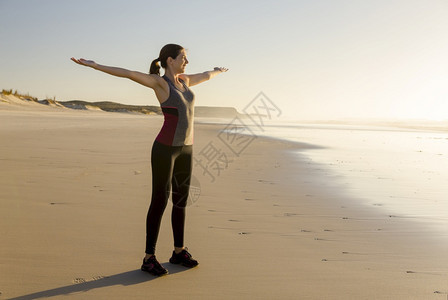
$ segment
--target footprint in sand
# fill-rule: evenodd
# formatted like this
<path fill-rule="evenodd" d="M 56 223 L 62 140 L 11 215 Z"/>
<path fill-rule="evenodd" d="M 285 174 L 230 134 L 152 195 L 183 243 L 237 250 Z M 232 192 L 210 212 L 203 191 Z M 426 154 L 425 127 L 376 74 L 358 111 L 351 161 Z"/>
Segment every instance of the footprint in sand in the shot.
<path fill-rule="evenodd" d="M 95 185 L 92 187 L 97 188 L 101 188 L 101 186 Z M 102 189 L 98 189 L 98 191 L 99 191 L 101 192 L 106 190 Z"/>
<path fill-rule="evenodd" d="M 284 216 L 287 217 L 296 216 L 300 214 L 295 213 L 284 213 Z"/>
<path fill-rule="evenodd" d="M 257 182 L 268 183 L 272 185 L 276 183 L 269 181 L 260 179 L 261 180 L 257 180 L 259 181 Z"/>
<path fill-rule="evenodd" d="M 434 294 L 448 294 L 448 292 L 436 291 L 434 291 Z"/>
<path fill-rule="evenodd" d="M 99 276 L 95 276 L 87 279 L 83 278 L 77 278 L 73 279 L 73 283 L 77 284 L 89 282 L 98 280 L 102 279 L 107 278 L 107 276 L 97 275 Z"/>
<path fill-rule="evenodd" d="M 74 280 L 73 278 L 73 283 L 77 284 L 81 283 L 85 283 L 87 281 L 83 278 L 75 278 Z"/>

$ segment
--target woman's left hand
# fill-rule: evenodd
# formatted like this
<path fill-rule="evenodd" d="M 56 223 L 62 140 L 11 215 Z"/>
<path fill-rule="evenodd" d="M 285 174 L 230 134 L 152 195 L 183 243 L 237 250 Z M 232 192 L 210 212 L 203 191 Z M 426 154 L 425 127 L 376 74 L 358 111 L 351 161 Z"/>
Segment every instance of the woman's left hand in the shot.
<path fill-rule="evenodd" d="M 223 67 L 215 67 L 214 69 L 215 71 L 226 72 L 228 71 L 228 69 Z"/>

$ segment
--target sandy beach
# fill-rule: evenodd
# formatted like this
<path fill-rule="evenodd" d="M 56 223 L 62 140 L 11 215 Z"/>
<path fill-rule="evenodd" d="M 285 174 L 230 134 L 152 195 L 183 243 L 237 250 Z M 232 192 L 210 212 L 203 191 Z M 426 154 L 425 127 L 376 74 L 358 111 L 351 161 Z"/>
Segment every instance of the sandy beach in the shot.
<path fill-rule="evenodd" d="M 77 111 L 56 107 L 40 108 L 0 102 L 0 299 L 212 299 L 448 299 L 448 235 L 427 224 L 397 215 L 391 215 L 348 196 L 344 187 L 322 175 L 321 167 L 301 159 L 293 152 L 313 146 L 257 137 L 238 156 L 232 157 L 213 179 L 195 164 L 194 175 L 201 190 L 187 210 L 186 246 L 200 264 L 197 268 L 187 269 L 169 264 L 173 244 L 170 223 L 170 203 L 165 212 L 156 252 L 159 260 L 171 273 L 159 279 L 139 270 L 144 255 L 145 223 L 151 192 L 150 152 L 152 143 L 162 124 L 162 117 L 97 111 Z M 224 151 L 218 135 L 226 124 L 204 124 L 196 123 L 194 156 L 199 158 L 212 143 Z"/>

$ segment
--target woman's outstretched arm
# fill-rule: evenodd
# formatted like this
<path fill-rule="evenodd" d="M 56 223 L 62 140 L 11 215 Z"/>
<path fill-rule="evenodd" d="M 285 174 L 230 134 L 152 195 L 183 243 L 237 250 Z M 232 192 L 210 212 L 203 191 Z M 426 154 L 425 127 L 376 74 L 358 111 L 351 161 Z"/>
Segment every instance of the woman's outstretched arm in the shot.
<path fill-rule="evenodd" d="M 128 70 L 123 68 L 101 65 L 91 60 L 77 59 L 72 57 L 71 60 L 78 64 L 92 68 L 117 77 L 127 78 L 143 85 L 154 89 L 158 84 L 159 76 L 154 74 L 148 74 L 135 71 Z"/>
<path fill-rule="evenodd" d="M 211 79 L 212 78 L 221 73 L 226 72 L 229 70 L 226 68 L 219 67 L 215 67 L 214 70 L 196 74 L 189 75 L 185 74 L 180 75 L 180 78 L 184 80 L 186 82 L 187 86 L 193 86 Z"/>

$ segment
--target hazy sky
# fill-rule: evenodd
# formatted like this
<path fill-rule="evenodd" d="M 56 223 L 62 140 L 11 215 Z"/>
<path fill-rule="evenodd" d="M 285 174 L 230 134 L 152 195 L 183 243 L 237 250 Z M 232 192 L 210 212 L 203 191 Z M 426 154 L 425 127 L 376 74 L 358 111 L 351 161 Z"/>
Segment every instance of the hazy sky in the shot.
<path fill-rule="evenodd" d="M 68 59 L 72 56 L 92 59 L 102 64 L 111 65 L 147 72 L 151 61 L 157 57 L 162 46 L 168 43 L 178 43 L 188 49 L 189 64 L 185 73 L 195 73 L 209 70 L 216 66 L 228 67 L 230 71 L 193 88 L 197 96 L 196 105 L 233 106 L 241 110 L 262 90 L 282 111 L 284 117 L 325 119 L 352 118 L 415 118 L 448 119 L 448 0 L 307 0 L 246 1 L 242 0 L 202 1 L 95 0 L 77 1 L 47 0 L 0 0 L 0 88 L 13 89 L 42 98 L 48 97 L 60 100 L 114 101 L 131 104 L 159 105 L 153 91 L 127 80 L 113 77 L 75 64 Z"/>

